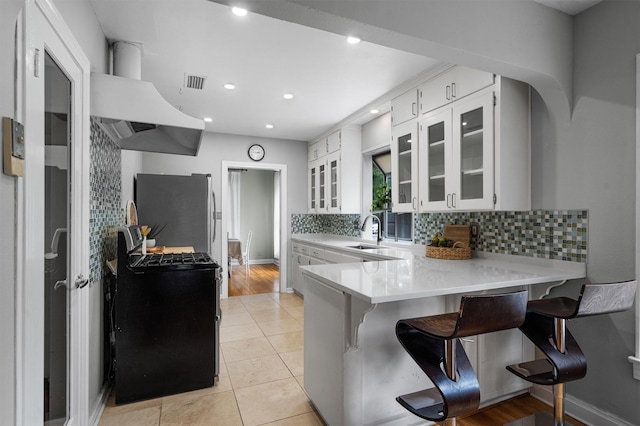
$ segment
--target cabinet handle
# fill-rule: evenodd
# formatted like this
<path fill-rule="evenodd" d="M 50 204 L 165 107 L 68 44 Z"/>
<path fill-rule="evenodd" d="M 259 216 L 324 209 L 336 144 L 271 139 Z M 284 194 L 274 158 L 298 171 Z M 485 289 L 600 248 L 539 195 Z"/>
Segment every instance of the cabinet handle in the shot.
<path fill-rule="evenodd" d="M 451 84 L 452 90 L 451 89 L 452 94 L 452 98 L 455 98 L 456 96 L 456 87 L 455 83 L 453 83 Z"/>
<path fill-rule="evenodd" d="M 416 111 L 417 103 L 413 102 L 415 103 L 412 103 L 412 115 L 415 116 L 417 115 Z"/>
<path fill-rule="evenodd" d="M 450 202 L 450 198 L 451 194 L 447 194 L 446 198 L 446 202 L 447 208 L 451 208 Z"/>
<path fill-rule="evenodd" d="M 456 202 L 455 204 L 456 198 L 456 193 L 453 193 L 452 196 L 452 208 L 456 208 Z"/>
<path fill-rule="evenodd" d="M 416 204 L 417 198 L 414 196 L 412 199 L 412 209 L 415 210 L 416 210 Z"/>
<path fill-rule="evenodd" d="M 451 96 L 450 93 L 451 89 L 450 85 L 447 85 L 446 88 L 446 98 L 447 100 L 451 100 Z"/>

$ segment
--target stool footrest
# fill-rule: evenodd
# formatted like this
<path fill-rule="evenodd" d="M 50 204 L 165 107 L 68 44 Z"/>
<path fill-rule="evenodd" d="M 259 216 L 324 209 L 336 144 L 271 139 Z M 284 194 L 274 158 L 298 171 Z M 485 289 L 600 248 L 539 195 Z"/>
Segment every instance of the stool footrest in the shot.
<path fill-rule="evenodd" d="M 425 390 L 403 395 L 396 398 L 396 401 L 413 414 L 426 419 L 441 418 L 444 416 L 443 410 L 444 408 L 444 403 L 441 395 L 436 388 L 430 388 Z"/>
<path fill-rule="evenodd" d="M 551 362 L 547 359 L 541 359 L 533 361 L 510 365 L 505 368 L 517 376 L 532 383 L 543 385 L 552 385 L 557 383 L 557 374 Z"/>

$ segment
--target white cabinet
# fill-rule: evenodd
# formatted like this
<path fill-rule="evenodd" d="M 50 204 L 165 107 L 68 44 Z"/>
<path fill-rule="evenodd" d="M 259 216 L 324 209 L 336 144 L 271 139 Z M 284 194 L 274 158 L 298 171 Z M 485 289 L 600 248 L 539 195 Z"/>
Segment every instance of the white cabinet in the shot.
<path fill-rule="evenodd" d="M 342 129 L 317 142 L 322 146 L 319 150 L 322 154 L 320 158 L 309 161 L 308 166 L 308 210 L 312 213 L 360 213 L 362 171 L 361 137 L 361 125 L 352 125 Z M 345 163 L 349 167 L 342 167 Z"/>
<path fill-rule="evenodd" d="M 528 85 L 501 77 L 496 84 L 477 93 L 426 114 L 420 121 L 419 177 L 420 203 L 419 212 L 461 210 L 530 210 L 530 186 L 529 92 Z"/>
<path fill-rule="evenodd" d="M 418 90 L 413 89 L 391 100 L 391 121 L 394 126 L 405 122 L 418 116 Z"/>
<path fill-rule="evenodd" d="M 462 98 L 493 84 L 494 84 L 494 74 L 487 72 L 460 66 L 456 66 L 428 81 L 423 84 L 419 89 L 420 112 L 423 114 Z"/>
<path fill-rule="evenodd" d="M 292 242 L 292 259 L 293 277 L 292 286 L 294 290 L 300 294 L 304 295 L 305 289 L 304 281 L 300 267 L 300 266 L 317 265 L 326 263 L 324 260 L 324 249 L 313 246 L 304 245 L 296 242 Z"/>
<path fill-rule="evenodd" d="M 397 126 L 393 127 L 392 132 L 391 154 L 392 160 L 392 208 L 393 212 L 416 212 L 418 204 L 418 128 L 416 119 Z"/>
<path fill-rule="evenodd" d="M 493 144 L 494 140 L 493 129 L 494 118 L 493 103 L 493 91 L 488 91 L 455 103 L 450 107 L 427 114 L 420 124 L 420 140 L 422 144 L 420 151 L 420 211 L 433 211 L 453 209 L 475 209 L 484 210 L 493 208 Z"/>

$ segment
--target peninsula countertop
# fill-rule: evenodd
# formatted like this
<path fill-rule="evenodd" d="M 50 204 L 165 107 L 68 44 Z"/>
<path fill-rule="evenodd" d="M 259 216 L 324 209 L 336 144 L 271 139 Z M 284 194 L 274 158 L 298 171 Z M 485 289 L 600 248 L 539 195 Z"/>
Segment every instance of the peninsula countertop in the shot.
<path fill-rule="evenodd" d="M 566 280 L 584 278 L 586 274 L 586 264 L 582 263 L 536 258 L 526 256 L 506 255 L 478 252 L 474 252 L 474 258 L 467 260 L 444 260 L 427 258 L 423 246 L 391 246 L 383 242 L 384 247 L 366 250 L 367 257 L 378 256 L 384 260 L 375 261 L 305 266 L 301 267 L 302 273 L 318 280 L 332 287 L 372 304 L 455 294 L 467 293 L 546 283 L 561 283 Z M 346 252 L 363 251 L 349 247 L 360 242 L 375 247 L 375 242 L 358 240 L 324 235 L 292 236 L 296 242 L 336 249 Z"/>

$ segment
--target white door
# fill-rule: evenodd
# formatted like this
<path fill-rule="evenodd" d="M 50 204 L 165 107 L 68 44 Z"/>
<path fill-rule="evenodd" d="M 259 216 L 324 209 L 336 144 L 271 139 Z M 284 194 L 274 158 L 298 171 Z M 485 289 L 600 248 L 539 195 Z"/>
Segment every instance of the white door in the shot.
<path fill-rule="evenodd" d="M 17 424 L 88 424 L 88 318 L 87 305 L 89 266 L 89 145 L 89 62 L 50 0 L 26 0 L 22 23 L 24 38 L 19 39 L 23 49 L 18 49 L 19 86 L 17 119 L 25 125 L 25 176 L 19 188 L 21 251 L 19 270 L 23 271 L 19 283 L 17 306 Z"/>

